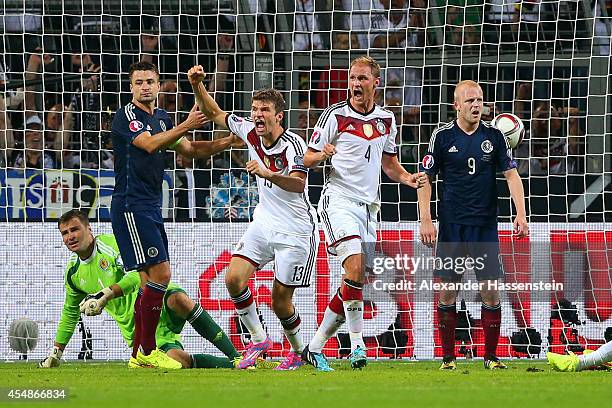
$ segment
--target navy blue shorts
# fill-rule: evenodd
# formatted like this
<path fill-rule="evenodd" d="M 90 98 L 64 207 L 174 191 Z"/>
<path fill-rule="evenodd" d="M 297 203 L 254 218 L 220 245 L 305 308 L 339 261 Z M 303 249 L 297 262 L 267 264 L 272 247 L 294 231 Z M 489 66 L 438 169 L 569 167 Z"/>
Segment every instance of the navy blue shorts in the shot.
<path fill-rule="evenodd" d="M 126 271 L 137 270 L 142 270 L 145 266 L 158 264 L 169 260 L 167 235 L 164 228 L 162 216 L 160 211 L 137 211 L 133 212 L 127 211 L 111 210 L 112 227 Z"/>
<path fill-rule="evenodd" d="M 436 250 L 436 258 L 441 258 L 442 262 L 435 268 L 434 276 L 453 281 L 461 280 L 465 272 L 473 269 L 478 281 L 501 279 L 504 275 L 499 256 L 499 243 L 497 226 L 481 226 L 465 225 L 440 222 Z"/>

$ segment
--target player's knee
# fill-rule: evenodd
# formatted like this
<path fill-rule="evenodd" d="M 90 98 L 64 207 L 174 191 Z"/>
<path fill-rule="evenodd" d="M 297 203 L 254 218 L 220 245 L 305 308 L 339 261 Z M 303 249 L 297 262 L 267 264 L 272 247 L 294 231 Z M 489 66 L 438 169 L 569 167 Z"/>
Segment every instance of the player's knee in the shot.
<path fill-rule="evenodd" d="M 240 274 L 230 269 L 227 273 L 225 277 L 225 283 L 228 290 L 232 295 L 239 293 L 246 285 L 245 281 Z"/>
<path fill-rule="evenodd" d="M 167 298 L 166 302 L 168 307 L 180 316 L 185 317 L 192 311 L 195 306 L 195 302 L 191 299 L 184 293 L 180 292 L 174 292 Z"/>
<path fill-rule="evenodd" d="M 163 262 L 158 264 L 150 266 L 145 270 L 147 273 L 149 278 L 148 280 L 158 283 L 166 285 L 170 282 L 171 276 L 171 272 L 169 262 Z"/>
<path fill-rule="evenodd" d="M 495 291 L 482 291 L 481 294 L 482 303 L 488 306 L 493 307 L 497 306 L 500 302 L 499 292 Z"/>
<path fill-rule="evenodd" d="M 345 274 L 344 278 L 352 280 L 358 282 L 363 282 L 365 273 L 363 259 L 363 254 L 355 254 L 351 255 L 345 259 L 342 265 Z"/>
<path fill-rule="evenodd" d="M 445 305 L 451 305 L 455 303 L 456 301 L 457 296 L 457 292 L 455 291 L 441 290 L 439 300 L 440 304 Z"/>

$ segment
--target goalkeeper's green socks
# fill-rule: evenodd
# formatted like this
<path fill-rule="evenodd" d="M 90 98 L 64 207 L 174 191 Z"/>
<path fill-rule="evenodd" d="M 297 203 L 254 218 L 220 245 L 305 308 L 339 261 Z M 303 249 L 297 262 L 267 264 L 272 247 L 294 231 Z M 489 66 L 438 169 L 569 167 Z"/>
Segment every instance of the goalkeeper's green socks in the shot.
<path fill-rule="evenodd" d="M 235 348 L 225 333 L 216 323 L 206 311 L 198 304 L 196 304 L 187 317 L 187 319 L 194 329 L 204 338 L 208 340 L 218 349 L 231 360 L 232 360 L 240 355 Z"/>
<path fill-rule="evenodd" d="M 204 354 L 191 354 L 192 360 L 192 368 L 235 368 L 232 360 L 226 357 L 218 357 L 210 355 Z"/>

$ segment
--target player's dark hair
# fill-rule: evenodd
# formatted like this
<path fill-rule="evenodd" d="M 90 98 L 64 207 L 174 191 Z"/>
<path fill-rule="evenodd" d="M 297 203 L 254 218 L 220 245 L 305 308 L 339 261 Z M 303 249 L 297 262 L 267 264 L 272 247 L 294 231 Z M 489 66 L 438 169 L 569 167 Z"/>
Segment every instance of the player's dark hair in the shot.
<path fill-rule="evenodd" d="M 158 68 L 156 65 L 150 62 L 146 61 L 139 61 L 130 65 L 129 72 L 129 77 L 131 82 L 133 72 L 138 71 L 151 71 L 155 72 L 158 78 L 160 76 Z"/>
<path fill-rule="evenodd" d="M 253 95 L 252 100 L 255 101 L 269 102 L 273 103 L 276 113 L 284 112 L 286 106 L 284 98 L 281 93 L 277 90 L 270 88 L 265 88 L 255 92 Z"/>
<path fill-rule="evenodd" d="M 86 213 L 82 211 L 77 209 L 73 209 L 65 213 L 59 218 L 58 223 L 58 228 L 63 224 L 64 224 L 75 218 L 79 219 L 83 225 L 87 226 L 89 225 L 89 221 L 88 217 Z"/>

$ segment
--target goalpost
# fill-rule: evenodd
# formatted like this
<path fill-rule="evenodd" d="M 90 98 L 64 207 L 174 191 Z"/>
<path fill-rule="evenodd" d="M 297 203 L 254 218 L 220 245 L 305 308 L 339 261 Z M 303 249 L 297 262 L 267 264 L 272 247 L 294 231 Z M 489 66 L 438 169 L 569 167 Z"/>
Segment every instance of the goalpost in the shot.
<path fill-rule="evenodd" d="M 222 109 L 248 117 L 252 91 L 266 86 L 282 90 L 288 106 L 283 125 L 308 140 L 318 116 L 327 106 L 346 98 L 349 60 L 368 53 L 384 67 L 377 101 L 396 113 L 400 162 L 413 173 L 423 156 L 433 129 L 454 118 L 452 90 L 458 81 L 471 78 L 482 85 L 488 120 L 500 112 L 511 112 L 521 117 L 529 133 L 514 153 L 524 183 L 531 234 L 529 240 L 517 241 L 511 237 L 513 208 L 503 178 L 498 179 L 500 244 L 507 283 L 561 282 L 564 289 L 510 289 L 502 295 L 503 317 L 499 357 L 543 357 L 547 349 L 557 352 L 601 344 L 612 326 L 612 134 L 611 17 L 604 1 L 510 0 L 408 0 L 402 1 L 352 0 L 333 1 L 195 0 L 178 1 L 122 0 L 5 1 L 0 14 L 0 286 L 0 359 L 20 358 L 8 345 L 8 328 L 15 319 L 28 316 L 39 324 L 39 345 L 27 357 L 41 360 L 52 344 L 64 297 L 63 271 L 69 256 L 55 225 L 60 214 L 78 207 L 89 213 L 95 234 L 111 232 L 109 209 L 114 180 L 110 126 L 113 111 L 130 100 L 127 74 L 130 63 L 143 58 L 159 64 L 163 85 L 157 105 L 168 110 L 175 123 L 185 116 L 194 102 L 185 72 L 194 64 L 203 64 L 208 85 Z M 207 161 L 192 162 L 169 153 L 162 203 L 169 239 L 173 279 L 207 310 L 241 350 L 245 338 L 223 280 L 233 247 L 244 231 L 258 199 L 255 183 L 245 172 L 246 150 L 235 149 Z M 419 286 L 431 278 L 431 271 L 413 266 L 369 275 L 365 291 L 365 335 L 370 357 L 431 359 L 441 356 L 436 314 L 437 292 Z M 416 257 L 432 254 L 419 244 L 417 194 L 382 177 L 378 256 L 406 255 Z M 341 281 L 338 261 L 328 257 L 322 240 L 312 287 L 296 290 L 295 302 L 301 316 L 305 341 L 312 338 L 330 297 Z M 129 353 L 113 321 L 106 315 L 83 318 L 63 356 L 74 360 L 87 349 L 94 359 L 126 359 Z M 466 358 L 483 356 L 479 300 L 474 292 L 460 292 L 457 348 Z M 272 264 L 257 272 L 250 286 L 274 346 L 271 357 L 283 356 L 289 347 L 271 307 Z M 342 331 L 327 344 L 326 355 L 337 358 L 348 354 L 348 334 Z M 187 325 L 183 335 L 186 350 L 215 350 Z M 326 174 L 316 169 L 309 176 L 311 202 L 316 206 Z M 208 127 L 192 136 L 203 141 L 223 135 L 219 130 Z"/>

